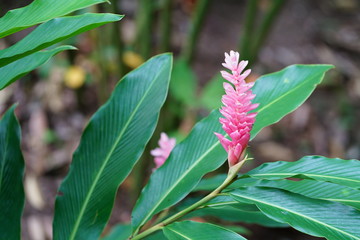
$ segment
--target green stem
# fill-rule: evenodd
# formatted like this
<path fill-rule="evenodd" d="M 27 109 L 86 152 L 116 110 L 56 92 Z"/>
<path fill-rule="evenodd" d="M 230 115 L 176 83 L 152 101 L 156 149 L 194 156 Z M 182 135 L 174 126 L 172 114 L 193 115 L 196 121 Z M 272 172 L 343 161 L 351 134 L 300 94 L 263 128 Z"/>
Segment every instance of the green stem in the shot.
<path fill-rule="evenodd" d="M 160 28 L 161 30 L 160 49 L 161 52 L 165 52 L 169 51 L 170 47 L 171 37 L 171 16 L 172 10 L 171 12 L 172 6 L 172 0 L 163 0 L 163 8 L 161 14 Z"/>
<path fill-rule="evenodd" d="M 244 30 L 242 33 L 241 39 L 239 45 L 240 54 L 242 55 L 242 59 L 248 59 L 250 58 L 251 50 L 251 45 L 253 38 L 254 22 L 255 22 L 257 6 L 258 4 L 258 0 L 249 0 L 248 4 L 247 5 L 245 17 Z"/>
<path fill-rule="evenodd" d="M 247 159 L 243 160 L 237 164 L 229 168 L 228 176 L 227 177 L 223 183 L 217 188 L 209 194 L 202 199 L 185 209 L 170 217 L 158 224 L 157 224 L 141 233 L 133 237 L 132 240 L 135 240 L 143 238 L 160 229 L 182 217 L 188 213 L 202 206 L 202 205 L 218 195 L 221 191 L 231 184 L 236 178 L 239 171 L 242 166 Z"/>
<path fill-rule="evenodd" d="M 137 16 L 137 28 L 136 45 L 138 48 L 140 54 L 141 54 L 144 59 L 148 59 L 150 57 L 151 51 L 151 40 L 152 30 L 153 16 L 152 16 L 154 4 L 155 1 L 151 0 L 139 0 L 139 6 Z"/>
<path fill-rule="evenodd" d="M 284 4 L 284 0 L 273 0 L 272 4 L 267 12 L 267 13 L 264 18 L 258 32 L 255 36 L 254 42 L 250 58 L 249 59 L 250 64 L 254 63 L 256 60 L 260 49 L 267 37 L 273 24 L 281 9 Z"/>
<path fill-rule="evenodd" d="M 199 36 L 204 19 L 206 15 L 206 12 L 209 6 L 210 2 L 210 0 L 198 0 L 197 3 L 195 11 L 193 16 L 191 28 L 186 41 L 185 46 L 182 53 L 183 57 L 188 64 L 190 64 L 195 52 L 195 48 L 198 41 Z"/>
<path fill-rule="evenodd" d="M 118 69 L 119 79 L 125 74 L 125 66 L 123 62 L 123 51 L 124 45 L 122 40 L 121 37 L 120 27 L 121 21 L 119 22 L 114 22 L 112 25 L 113 29 L 112 33 L 113 37 L 113 45 L 116 47 L 117 53 L 118 64 L 117 62 Z M 111 4 L 112 11 L 113 13 L 118 14 L 120 13 L 119 5 L 119 1 L 121 0 L 112 0 L 110 6 Z"/>

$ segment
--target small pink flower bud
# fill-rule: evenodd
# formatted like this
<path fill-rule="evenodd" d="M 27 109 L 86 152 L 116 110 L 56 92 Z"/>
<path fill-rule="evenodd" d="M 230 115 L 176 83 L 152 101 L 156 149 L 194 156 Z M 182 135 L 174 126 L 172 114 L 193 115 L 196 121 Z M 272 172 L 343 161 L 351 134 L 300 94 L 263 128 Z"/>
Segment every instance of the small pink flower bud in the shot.
<path fill-rule="evenodd" d="M 176 144 L 176 142 L 175 138 L 169 138 L 166 133 L 161 133 L 161 136 L 159 142 L 158 140 L 159 147 L 151 151 L 151 155 L 155 157 L 154 160 L 156 167 L 154 168 L 158 168 L 163 164 L 164 164 L 167 159 L 169 156 L 172 150 Z"/>

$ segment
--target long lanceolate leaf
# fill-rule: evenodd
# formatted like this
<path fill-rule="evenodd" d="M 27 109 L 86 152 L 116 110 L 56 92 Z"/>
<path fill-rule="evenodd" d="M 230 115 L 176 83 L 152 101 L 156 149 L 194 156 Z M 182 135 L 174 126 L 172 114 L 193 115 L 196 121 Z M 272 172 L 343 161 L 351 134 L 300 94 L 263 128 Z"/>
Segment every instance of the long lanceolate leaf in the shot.
<path fill-rule="evenodd" d="M 79 9 L 84 8 L 91 5 L 99 3 L 106 2 L 106 0 L 60 0 L 36 0 L 27 6 L 22 8 L 12 10 L 6 13 L 0 20 L 0 38 L 1 38 L 26 28 L 49 20 L 56 17 L 62 16 Z"/>
<path fill-rule="evenodd" d="M 155 214 L 160 211 L 174 204 L 183 198 L 193 189 L 204 174 L 217 168 L 226 160 L 226 153 L 220 145 L 213 132 L 222 129 L 217 120 L 220 116 L 219 111 L 213 111 L 209 116 L 197 124 L 186 139 L 175 147 L 164 165 L 155 171 L 151 176 L 149 182 L 143 190 L 141 195 L 133 211 L 132 218 L 132 224 L 135 231 Z"/>
<path fill-rule="evenodd" d="M 10 63 L 20 58 L 22 58 L 30 54 L 48 47 L 65 39 L 89 30 L 108 23 L 120 20 L 123 16 L 112 14 L 101 14 L 89 13 L 78 16 L 65 17 L 54 19 L 42 24 L 23 39 L 14 45 L 6 49 L 0 50 L 0 67 Z"/>
<path fill-rule="evenodd" d="M 55 206 L 54 229 L 54 239 L 64 239 L 68 240 L 81 239 L 97 239 L 109 218 L 118 186 L 127 176 L 142 153 L 146 144 L 154 131 L 157 121 L 160 109 L 165 99 L 167 93 L 172 63 L 171 55 L 165 54 L 153 58 L 137 69 L 126 75 L 117 86 L 108 102 L 94 114 L 84 132 L 78 148 L 74 154 L 69 174 L 60 187 Z"/>
<path fill-rule="evenodd" d="M 301 181 L 281 180 L 260 180 L 254 185 L 259 186 L 270 187 L 282 189 L 303 195 L 312 198 L 327 200 L 337 202 L 354 207 L 360 210 L 360 190 L 336 184 L 327 182 L 322 182 L 311 180 L 305 179 Z"/>
<path fill-rule="evenodd" d="M 260 106 L 254 111 L 258 112 L 251 134 L 251 139 L 253 139 L 262 128 L 277 122 L 284 116 L 297 108 L 308 98 L 315 88 L 322 80 L 326 71 L 334 67 L 330 65 L 292 65 L 278 72 L 265 75 L 256 80 L 256 82 L 252 90 L 257 95 L 253 101 L 255 103 L 260 103 Z"/>
<path fill-rule="evenodd" d="M 33 70 L 47 61 L 53 56 L 62 51 L 67 50 L 72 50 L 76 48 L 69 46 L 61 46 L 54 49 L 46 51 L 42 51 L 34 53 L 24 58 L 18 60 L 0 68 L 0 90 L 1 90 L 29 72 Z"/>
<path fill-rule="evenodd" d="M 246 240 L 245 238 L 230 230 L 212 224 L 189 221 L 184 221 L 180 222 L 177 222 L 169 225 L 164 228 L 163 231 L 165 235 L 168 239 L 177 240 L 205 240 L 209 239 L 216 240 Z"/>
<path fill-rule="evenodd" d="M 1 228 L 0 233 L 0 239 L 11 239 L 13 240 L 20 239 L 21 231 L 21 217 L 25 199 L 24 198 L 23 180 L 24 168 L 24 161 L 20 147 L 20 126 L 14 114 L 15 107 L 13 105 L 4 115 L 0 121 L 0 207 L 1 211 L 0 218 L 0 224 Z"/>
<path fill-rule="evenodd" d="M 235 190 L 230 195 L 237 201 L 242 202 L 256 204 L 262 212 L 275 220 L 289 224 L 296 229 L 303 232 L 314 236 L 325 237 L 330 240 L 360 240 L 360 212 L 350 207 L 327 201 L 308 198 L 298 194 L 292 193 L 277 189 L 260 188 L 256 187 L 243 189 Z"/>
<path fill-rule="evenodd" d="M 264 214 L 253 204 L 241 203 L 238 202 L 231 197 L 227 195 L 225 196 L 219 196 L 211 200 L 200 208 L 184 216 L 187 219 L 195 217 L 212 216 L 226 221 L 239 222 L 243 222 L 253 224 L 258 224 L 263 226 L 272 227 L 286 227 L 289 225 L 275 221 Z"/>
<path fill-rule="evenodd" d="M 248 176 L 261 179 L 280 179 L 292 177 L 307 178 L 323 181 L 331 182 L 354 188 L 360 188 L 360 160 L 344 160 L 337 158 L 332 159 L 320 156 L 307 156 L 295 162 L 282 162 L 266 163 L 252 170 L 244 175 L 244 177 Z"/>
<path fill-rule="evenodd" d="M 180 144 L 175 147 L 167 162 L 152 175 L 149 182 L 145 187 L 136 205 L 132 215 L 132 222 L 135 232 L 155 214 L 166 208 L 171 206 L 185 197 L 196 185 L 202 176 L 220 166 L 225 160 L 227 155 L 216 138 L 213 133 L 222 131 L 218 118 L 222 116 L 217 110 L 211 113 L 206 119 L 196 125 L 188 137 Z M 276 120 L 255 122 L 256 130 L 255 134 L 262 128 L 277 121 L 301 104 L 309 95 L 313 90 L 315 85 L 321 81 L 324 74 L 332 66 L 322 65 L 303 65 L 289 67 L 277 73 L 266 75 L 266 84 L 259 80 L 255 85 L 253 92 L 257 95 L 256 103 L 260 103 L 262 115 L 272 115 L 275 110 L 277 114 Z M 291 84 L 281 78 L 288 75 L 295 76 L 306 82 L 306 86 L 298 87 L 296 84 L 300 85 L 304 83 L 293 78 Z M 289 103 L 290 100 L 292 108 L 284 108 L 280 110 L 276 108 Z M 263 90 L 261 84 L 267 85 Z M 275 90 L 278 88 L 283 88 L 286 90 Z M 286 83 L 290 87 L 283 87 Z"/>

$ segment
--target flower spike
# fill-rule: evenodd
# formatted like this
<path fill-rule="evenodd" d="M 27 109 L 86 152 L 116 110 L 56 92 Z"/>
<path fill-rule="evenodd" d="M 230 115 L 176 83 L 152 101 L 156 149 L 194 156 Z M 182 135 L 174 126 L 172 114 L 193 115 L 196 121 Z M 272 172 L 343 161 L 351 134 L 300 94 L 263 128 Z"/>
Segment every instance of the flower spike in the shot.
<path fill-rule="evenodd" d="M 167 159 L 169 156 L 172 150 L 175 146 L 176 145 L 176 141 L 175 138 L 169 138 L 166 133 L 161 133 L 161 136 L 159 142 L 158 140 L 159 147 L 151 151 L 151 155 L 154 156 L 155 168 L 159 168 L 162 164 L 164 164 Z"/>
<path fill-rule="evenodd" d="M 239 52 L 230 51 L 230 53 L 225 53 L 225 61 L 222 65 L 231 71 L 231 73 L 225 71 L 221 71 L 222 77 L 234 85 L 234 87 L 230 84 L 226 82 L 223 84 L 226 94 L 222 96 L 222 101 L 223 105 L 220 111 L 224 118 L 220 118 L 219 120 L 225 132 L 230 136 L 231 140 L 228 139 L 220 133 L 215 133 L 224 148 L 228 154 L 228 161 L 230 167 L 240 162 L 243 153 L 250 139 L 250 132 L 254 123 L 257 113 L 249 112 L 257 108 L 259 104 L 254 104 L 250 101 L 255 98 L 255 94 L 252 93 L 251 89 L 254 83 L 246 83 L 245 78 L 250 74 L 251 70 L 249 69 L 242 73 L 249 61 L 239 61 Z"/>

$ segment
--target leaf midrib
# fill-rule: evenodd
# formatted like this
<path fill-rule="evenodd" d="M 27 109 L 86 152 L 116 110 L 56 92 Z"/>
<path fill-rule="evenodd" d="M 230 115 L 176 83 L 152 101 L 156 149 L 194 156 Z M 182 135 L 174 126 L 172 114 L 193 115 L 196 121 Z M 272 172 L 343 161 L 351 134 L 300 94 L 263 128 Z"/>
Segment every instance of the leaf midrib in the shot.
<path fill-rule="evenodd" d="M 267 202 L 261 201 L 262 200 L 252 198 L 248 196 L 238 195 L 238 193 L 234 194 L 233 195 L 247 199 L 257 202 L 267 205 L 290 212 L 301 217 L 308 219 L 319 224 L 327 227 L 354 238 L 360 240 L 357 236 L 354 236 L 350 233 L 346 232 L 342 230 L 327 224 L 319 221 L 313 218 L 302 214 L 286 208 L 281 207 L 277 205 L 272 204 Z"/>
<path fill-rule="evenodd" d="M 185 235 L 181 234 L 181 233 L 174 230 L 174 229 L 169 228 L 167 229 L 181 236 L 186 239 L 191 240 L 193 239 L 189 238 Z"/>
<path fill-rule="evenodd" d="M 127 128 L 131 122 L 131 121 L 137 112 L 138 109 L 141 105 L 144 100 L 147 96 L 153 85 L 157 82 L 156 80 L 162 71 L 165 67 L 164 65 L 157 73 L 155 76 L 154 80 L 150 85 L 130 116 L 123 129 L 119 134 L 119 136 L 114 143 L 105 159 L 105 160 L 100 169 L 94 181 L 94 184 L 92 184 L 90 189 L 87 195 L 86 196 L 83 206 L 80 211 L 80 213 L 76 221 L 72 232 L 69 239 L 74 239 L 85 211 L 87 205 L 98 181 L 99 181 L 100 177 L 113 153 L 116 147 L 120 141 Z"/>
<path fill-rule="evenodd" d="M 311 76 L 313 77 L 308 78 L 308 80 L 307 81 L 303 81 L 295 87 L 281 95 L 277 98 L 272 101 L 268 104 L 263 107 L 264 108 L 260 108 L 255 112 L 259 113 L 265 109 L 269 107 L 277 102 L 281 99 L 292 93 L 304 85 L 318 76 L 318 74 Z M 314 88 L 320 83 L 316 83 L 313 88 Z M 325 73 L 321 74 L 324 75 L 324 74 Z"/>
<path fill-rule="evenodd" d="M 302 175 L 318 177 L 324 178 L 335 179 L 341 180 L 347 182 L 345 181 L 350 181 L 360 183 L 360 180 L 351 179 L 347 178 L 344 178 L 327 175 L 310 174 L 308 173 L 298 173 L 294 172 L 296 173 L 272 173 L 254 174 L 250 174 L 250 176 L 255 176 L 253 177 L 260 176 L 280 176 L 285 176 L 292 175 L 290 176 L 298 175 Z"/>

